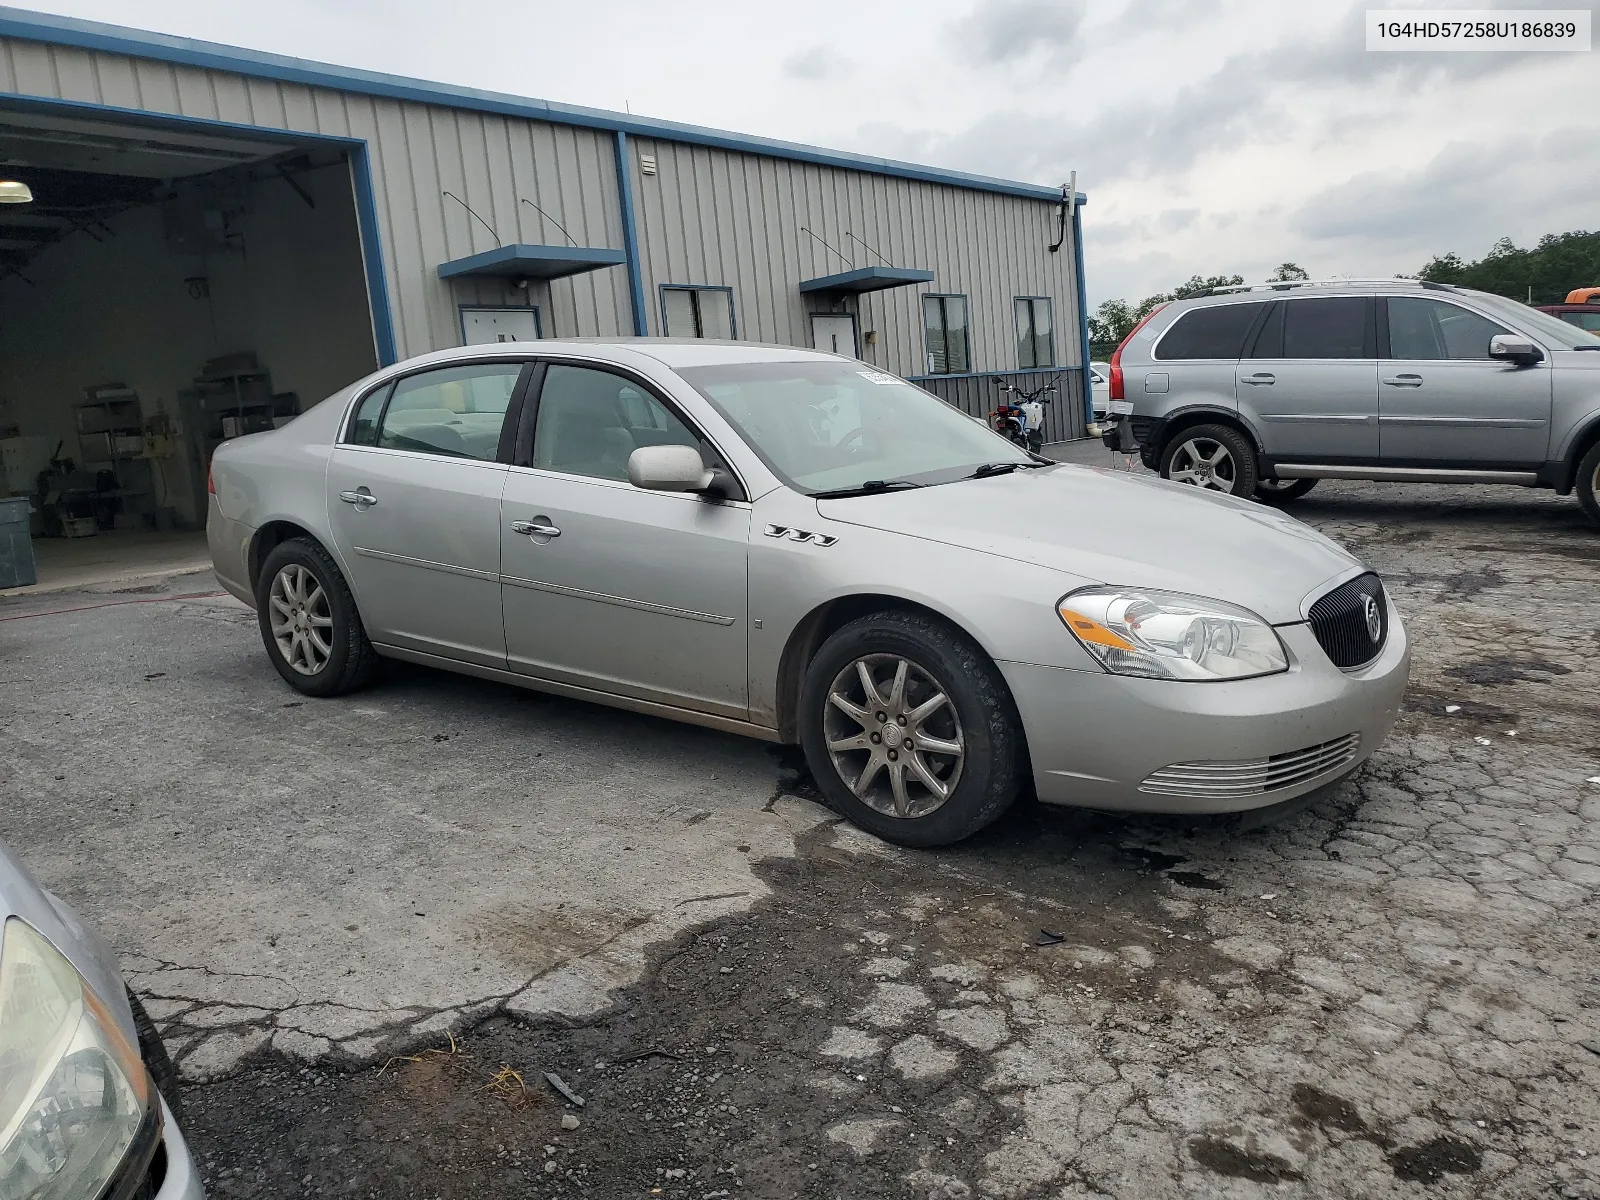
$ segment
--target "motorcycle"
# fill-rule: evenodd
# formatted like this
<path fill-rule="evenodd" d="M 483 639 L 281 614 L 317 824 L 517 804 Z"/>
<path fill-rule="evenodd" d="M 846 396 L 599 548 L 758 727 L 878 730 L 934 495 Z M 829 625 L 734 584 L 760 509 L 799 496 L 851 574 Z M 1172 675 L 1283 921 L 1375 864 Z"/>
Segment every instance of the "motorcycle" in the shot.
<path fill-rule="evenodd" d="M 1057 391 L 1055 381 L 1059 375 L 1031 392 L 1019 388 L 999 376 L 993 377 L 1003 395 L 1009 393 L 1016 398 L 1012 403 L 1001 402 L 990 414 L 990 426 L 1017 445 L 1037 453 L 1043 444 L 1044 406 L 1051 402 L 1046 396 Z"/>

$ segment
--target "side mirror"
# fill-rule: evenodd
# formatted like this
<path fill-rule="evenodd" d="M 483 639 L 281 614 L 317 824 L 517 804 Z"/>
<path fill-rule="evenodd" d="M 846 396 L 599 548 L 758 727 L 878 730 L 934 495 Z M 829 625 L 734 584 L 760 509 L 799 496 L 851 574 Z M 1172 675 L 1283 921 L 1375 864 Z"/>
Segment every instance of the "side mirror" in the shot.
<path fill-rule="evenodd" d="M 1491 359 L 1510 361 L 1524 366 L 1538 363 L 1544 359 L 1543 351 L 1533 342 L 1517 335 L 1497 334 L 1490 339 L 1488 354 Z"/>
<path fill-rule="evenodd" d="M 636 488 L 674 492 L 694 492 L 706 490 L 713 483 L 714 473 L 706 468 L 698 450 L 693 447 L 678 445 L 642 446 L 631 453 L 627 466 L 629 480 Z"/>

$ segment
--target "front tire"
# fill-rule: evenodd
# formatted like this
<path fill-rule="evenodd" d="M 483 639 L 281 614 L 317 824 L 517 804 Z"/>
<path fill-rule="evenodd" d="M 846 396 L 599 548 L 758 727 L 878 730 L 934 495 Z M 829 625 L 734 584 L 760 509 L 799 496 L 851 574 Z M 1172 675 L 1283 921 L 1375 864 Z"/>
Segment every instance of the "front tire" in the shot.
<path fill-rule="evenodd" d="M 282 678 L 298 691 L 316 697 L 332 697 L 363 687 L 375 674 L 379 660 L 367 636 L 348 583 L 326 550 L 310 538 L 294 538 L 278 544 L 268 555 L 261 568 L 256 593 L 259 628 L 270 660 Z"/>
<path fill-rule="evenodd" d="M 1027 760 L 1020 719 L 999 670 L 975 643 L 943 622 L 922 614 L 892 611 L 868 615 L 845 625 L 826 641 L 808 667 L 802 691 L 800 733 L 810 771 L 829 802 L 852 821 L 886 841 L 925 849 L 961 841 L 997 819 L 1013 803 L 1024 783 Z"/>
<path fill-rule="evenodd" d="M 1315 487 L 1319 480 L 1312 478 L 1298 479 L 1258 479 L 1254 494 L 1258 501 L 1271 505 L 1279 505 L 1289 503 L 1302 497 Z"/>
<path fill-rule="evenodd" d="M 1581 507 L 1592 523 L 1600 527 L 1600 441 L 1583 456 L 1578 467 L 1576 486 L 1577 496 Z"/>
<path fill-rule="evenodd" d="M 1206 424 L 1183 429 L 1165 446 L 1160 463 L 1161 478 L 1248 498 L 1255 493 L 1259 477 L 1253 445 L 1243 434 L 1228 426 L 1217 424 Z"/>

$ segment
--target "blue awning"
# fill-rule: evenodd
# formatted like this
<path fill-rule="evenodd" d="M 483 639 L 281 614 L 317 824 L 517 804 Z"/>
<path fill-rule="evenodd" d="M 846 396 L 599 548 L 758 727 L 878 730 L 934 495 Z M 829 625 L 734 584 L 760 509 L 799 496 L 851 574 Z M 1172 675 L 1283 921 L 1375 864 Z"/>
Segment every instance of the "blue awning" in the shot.
<path fill-rule="evenodd" d="M 836 274 L 802 281 L 798 287 L 801 292 L 861 293 L 920 283 L 932 282 L 935 277 L 932 271 L 885 266 L 870 266 Z"/>
<path fill-rule="evenodd" d="M 563 246 L 515 244 L 439 264 L 438 274 L 441 279 L 488 276 L 548 280 L 624 264 L 627 256 L 620 250 Z"/>

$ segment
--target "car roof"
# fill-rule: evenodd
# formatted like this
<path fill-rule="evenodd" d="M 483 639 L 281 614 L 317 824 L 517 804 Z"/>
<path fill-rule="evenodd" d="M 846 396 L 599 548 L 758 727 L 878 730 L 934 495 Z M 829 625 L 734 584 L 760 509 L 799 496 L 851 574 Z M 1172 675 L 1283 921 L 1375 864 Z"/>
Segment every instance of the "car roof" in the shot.
<path fill-rule="evenodd" d="M 631 354 L 643 355 L 672 368 L 787 361 L 856 361 L 826 352 L 789 346 L 742 341 L 720 341 L 703 339 L 627 337 L 623 338 L 562 338 L 540 339 L 534 342 L 506 342 L 447 348 L 408 359 L 396 366 L 446 363 L 458 359 L 481 359 L 487 357 L 520 357 L 568 352 L 589 355 L 609 350 L 618 352 L 616 361 L 625 362 Z"/>

